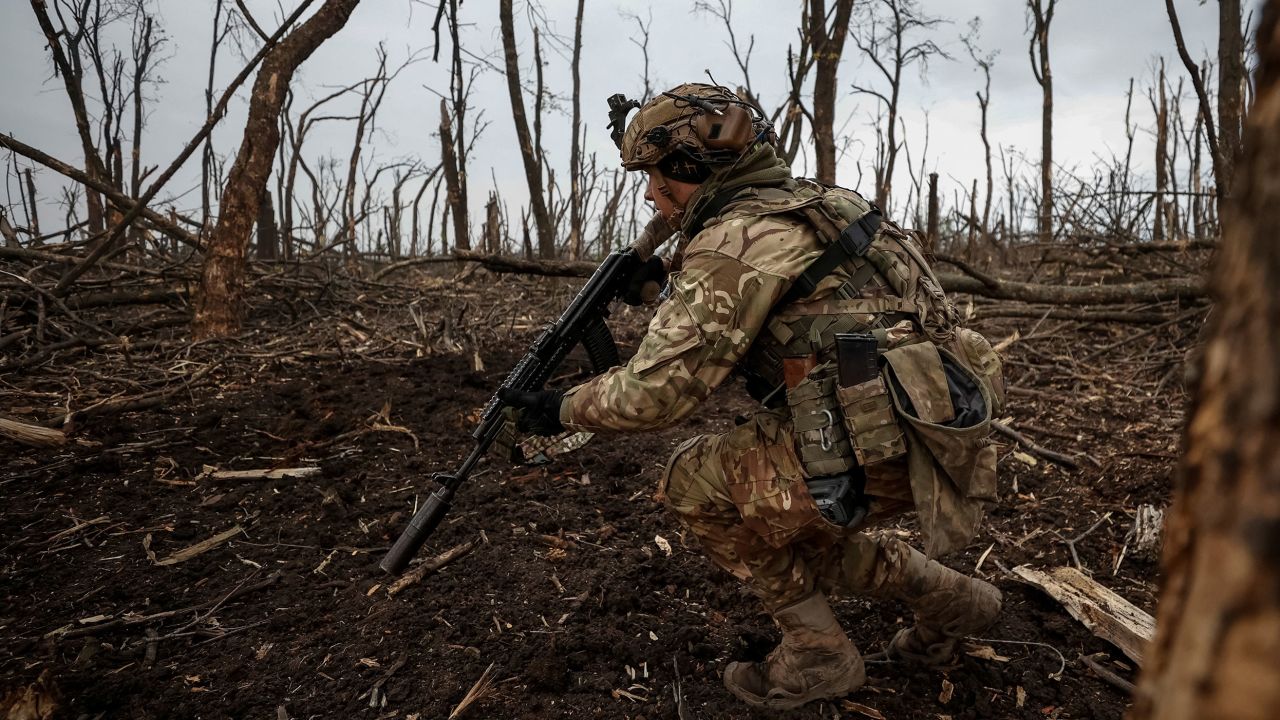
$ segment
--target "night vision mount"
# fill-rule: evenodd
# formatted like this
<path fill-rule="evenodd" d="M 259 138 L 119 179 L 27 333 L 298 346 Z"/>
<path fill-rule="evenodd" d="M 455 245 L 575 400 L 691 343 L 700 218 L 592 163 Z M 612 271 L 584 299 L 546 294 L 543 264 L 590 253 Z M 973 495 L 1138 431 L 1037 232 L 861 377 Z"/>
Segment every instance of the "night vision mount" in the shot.
<path fill-rule="evenodd" d="M 626 98 L 625 94 L 617 93 L 606 99 L 609 107 L 609 127 L 611 131 L 610 137 L 617 147 L 621 149 L 627 116 L 632 109 L 638 109 L 642 106 L 638 101 Z"/>

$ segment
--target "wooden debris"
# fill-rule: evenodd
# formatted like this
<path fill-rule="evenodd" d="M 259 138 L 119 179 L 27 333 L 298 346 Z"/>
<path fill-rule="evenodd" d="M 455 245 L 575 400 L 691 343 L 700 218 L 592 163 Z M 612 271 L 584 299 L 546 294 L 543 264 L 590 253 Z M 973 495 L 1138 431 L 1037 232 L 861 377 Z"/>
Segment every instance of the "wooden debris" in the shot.
<path fill-rule="evenodd" d="M 196 479 L 203 479 L 233 481 L 245 481 L 287 479 L 300 479 L 315 476 L 322 470 L 318 467 L 295 467 L 289 468 L 238 470 L 219 470 L 207 469 Z"/>
<path fill-rule="evenodd" d="M 994 421 L 990 424 L 995 431 L 1013 440 L 1033 454 L 1073 470 L 1079 469 L 1079 464 L 1075 458 L 1043 447 L 1031 441 L 1022 434 L 1001 422 Z M 1033 466 L 1035 462 L 1029 462 Z"/>
<path fill-rule="evenodd" d="M 1112 643 L 1138 664 L 1142 666 L 1145 647 L 1154 636 L 1155 622 L 1152 616 L 1074 568 L 1060 567 L 1046 572 L 1023 565 L 1014 568 L 1013 573 L 1026 582 L 1041 589 L 1063 605 L 1072 617 L 1081 622 L 1097 636 Z"/>
<path fill-rule="evenodd" d="M 89 527 L 109 522 L 109 517 L 105 515 L 87 521 L 79 522 L 72 527 L 57 533 L 46 540 L 46 544 L 52 544 L 64 538 L 74 534 Z"/>
<path fill-rule="evenodd" d="M 1149 504 L 1145 504 L 1138 507 L 1132 532 L 1133 545 L 1136 552 L 1150 556 L 1159 549 L 1164 521 L 1164 511 Z"/>
<path fill-rule="evenodd" d="M 877 710 L 868 706 L 855 702 L 847 700 L 843 700 L 840 704 L 841 709 L 861 715 L 874 720 L 885 720 L 885 716 Z"/>
<path fill-rule="evenodd" d="M 1081 655 L 1078 660 L 1095 674 L 1102 679 L 1123 692 L 1127 696 L 1131 696 L 1134 690 L 1134 685 L 1117 674 L 1106 668 L 1099 661 L 1099 657 L 1106 657 L 1102 652 L 1092 655 Z"/>
<path fill-rule="evenodd" d="M 67 443 L 67 437 L 62 431 L 0 417 L 0 437 L 4 437 L 18 443 L 32 447 L 58 447 Z"/>
<path fill-rule="evenodd" d="M 8 720 L 52 720 L 59 715 L 60 706 L 57 689 L 52 679 L 50 669 L 45 669 L 33 684 L 10 692 L 0 698 L 0 716 Z"/>
<path fill-rule="evenodd" d="M 477 681 L 449 715 L 449 720 L 454 720 L 459 717 L 473 704 L 488 695 L 493 685 L 492 673 L 495 663 L 491 663 Z"/>
<path fill-rule="evenodd" d="M 155 564 L 159 566 L 166 566 L 183 562 L 206 552 L 220 545 L 243 531 L 243 526 L 237 525 L 232 528 L 159 560 Z"/>
<path fill-rule="evenodd" d="M 475 549 L 480 543 L 479 537 L 467 542 L 460 544 L 418 565 L 390 585 L 387 589 L 388 596 L 393 597 L 407 587 L 421 581 L 424 578 L 456 560 L 465 556 Z"/>

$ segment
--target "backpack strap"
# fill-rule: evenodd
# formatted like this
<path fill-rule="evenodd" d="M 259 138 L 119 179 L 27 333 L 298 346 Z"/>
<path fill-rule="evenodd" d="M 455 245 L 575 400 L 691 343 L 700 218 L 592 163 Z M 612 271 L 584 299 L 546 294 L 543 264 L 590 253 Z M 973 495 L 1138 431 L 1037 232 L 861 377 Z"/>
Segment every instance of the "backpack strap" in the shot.
<path fill-rule="evenodd" d="M 870 211 L 854 222 L 845 227 L 827 246 L 823 253 L 806 268 L 775 307 L 779 307 L 809 296 L 816 290 L 819 283 L 836 268 L 856 258 L 863 258 L 871 246 L 872 240 L 882 221 L 881 211 L 873 206 Z M 876 271 L 872 263 L 863 261 L 849 280 L 842 286 L 854 292 L 860 291 L 871 279 Z"/>

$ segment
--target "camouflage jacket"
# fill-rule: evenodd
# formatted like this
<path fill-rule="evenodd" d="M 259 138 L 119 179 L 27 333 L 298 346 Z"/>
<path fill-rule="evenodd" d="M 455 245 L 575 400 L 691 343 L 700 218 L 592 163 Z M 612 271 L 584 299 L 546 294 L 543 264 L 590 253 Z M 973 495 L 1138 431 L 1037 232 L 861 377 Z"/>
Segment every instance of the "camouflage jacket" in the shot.
<path fill-rule="evenodd" d="M 687 416 L 740 365 L 776 381 L 776 355 L 792 354 L 778 336 L 775 307 L 797 277 L 822 253 L 824 246 L 817 233 L 798 211 L 822 202 L 820 191 L 800 181 L 777 188 L 745 190 L 685 246 L 682 271 L 672 274 L 668 299 L 660 305 L 635 355 L 628 362 L 568 391 L 561 408 L 561 421 L 567 428 L 597 432 L 643 431 L 668 426 Z M 844 269 L 838 269 L 821 282 L 811 296 L 784 311 L 870 319 L 869 309 L 881 312 L 902 309 L 882 279 L 876 276 L 858 294 L 874 303 L 852 308 L 835 293 L 848 278 Z M 813 339 L 828 338 L 832 333 L 814 330 Z M 803 354 L 822 349 L 805 345 Z"/>

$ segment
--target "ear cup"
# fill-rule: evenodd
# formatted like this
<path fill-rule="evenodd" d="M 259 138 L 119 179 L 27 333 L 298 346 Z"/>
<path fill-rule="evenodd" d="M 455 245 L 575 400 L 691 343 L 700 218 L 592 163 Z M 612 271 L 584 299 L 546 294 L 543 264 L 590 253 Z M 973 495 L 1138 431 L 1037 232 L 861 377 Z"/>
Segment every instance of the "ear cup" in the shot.
<path fill-rule="evenodd" d="M 736 104 L 726 104 L 719 115 L 704 112 L 693 119 L 693 128 L 708 149 L 740 152 L 746 149 L 755 137 L 751 112 L 743 106 Z"/>

